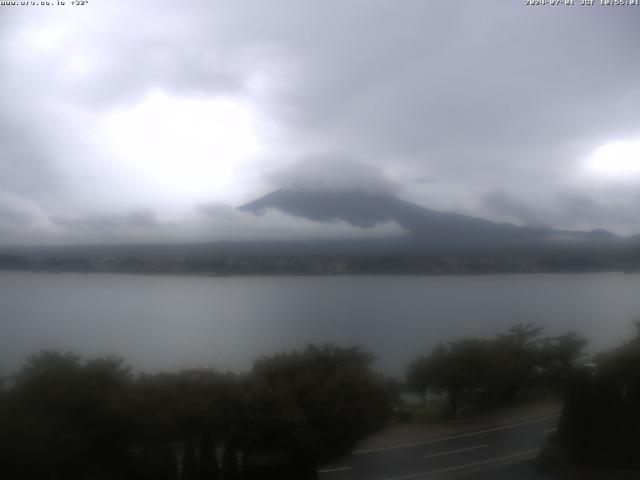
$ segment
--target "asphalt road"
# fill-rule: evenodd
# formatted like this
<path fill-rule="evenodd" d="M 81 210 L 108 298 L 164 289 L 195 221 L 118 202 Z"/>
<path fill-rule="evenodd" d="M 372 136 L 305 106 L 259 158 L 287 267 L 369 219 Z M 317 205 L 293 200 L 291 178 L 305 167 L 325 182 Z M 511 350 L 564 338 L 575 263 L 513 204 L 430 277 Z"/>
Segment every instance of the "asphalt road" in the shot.
<path fill-rule="evenodd" d="M 534 460 L 549 434 L 555 430 L 559 418 L 558 415 L 539 419 L 426 441 L 368 450 L 355 451 L 339 464 L 323 467 L 319 472 L 319 480 L 435 480 L 456 477 L 467 479 L 516 480 L 543 477 L 534 477 Z"/>

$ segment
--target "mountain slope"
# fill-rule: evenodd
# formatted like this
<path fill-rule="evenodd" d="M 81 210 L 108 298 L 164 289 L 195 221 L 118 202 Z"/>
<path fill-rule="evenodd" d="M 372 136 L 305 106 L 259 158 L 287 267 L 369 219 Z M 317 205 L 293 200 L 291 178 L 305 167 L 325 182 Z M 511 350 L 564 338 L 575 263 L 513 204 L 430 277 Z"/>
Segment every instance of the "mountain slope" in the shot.
<path fill-rule="evenodd" d="M 539 228 L 521 227 L 507 223 L 497 223 L 474 217 L 431 210 L 390 195 L 361 192 L 314 192 L 278 190 L 241 207 L 241 210 L 259 214 L 268 209 L 276 209 L 292 215 L 323 222 L 342 220 L 359 227 L 368 228 L 382 222 L 395 221 L 407 230 L 413 243 L 426 247 L 432 247 L 470 250 L 511 247 L 540 247 L 575 244 L 604 245 L 614 244 L 622 240 L 612 233 L 601 230 L 595 230 L 591 232 L 579 232 Z"/>

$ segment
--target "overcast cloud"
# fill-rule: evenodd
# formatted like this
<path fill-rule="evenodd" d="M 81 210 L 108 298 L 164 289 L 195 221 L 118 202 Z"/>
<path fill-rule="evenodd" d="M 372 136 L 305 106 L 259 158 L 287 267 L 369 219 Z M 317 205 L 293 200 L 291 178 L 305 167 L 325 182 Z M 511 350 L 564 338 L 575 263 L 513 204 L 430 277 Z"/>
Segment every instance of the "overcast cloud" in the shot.
<path fill-rule="evenodd" d="M 172 240 L 178 224 L 180 240 L 218 238 L 221 232 L 272 238 L 276 231 L 298 231 L 303 236 L 320 228 L 275 213 L 249 227 L 244 214 L 213 222 L 201 205 L 220 203 L 237 206 L 276 188 L 325 189 L 357 189 L 389 192 L 428 207 L 523 224 L 583 229 L 607 228 L 623 234 L 640 232 L 637 210 L 640 179 L 640 61 L 640 7 L 592 6 L 526 7 L 524 1 L 446 2 L 358 0 L 238 2 L 234 1 L 92 0 L 84 7 L 1 6 L 0 13 L 0 232 L 2 243 L 59 240 Z M 379 234 L 340 225 L 327 225 L 327 235 Z M 394 225 L 380 227 L 383 234 L 398 230 Z"/>

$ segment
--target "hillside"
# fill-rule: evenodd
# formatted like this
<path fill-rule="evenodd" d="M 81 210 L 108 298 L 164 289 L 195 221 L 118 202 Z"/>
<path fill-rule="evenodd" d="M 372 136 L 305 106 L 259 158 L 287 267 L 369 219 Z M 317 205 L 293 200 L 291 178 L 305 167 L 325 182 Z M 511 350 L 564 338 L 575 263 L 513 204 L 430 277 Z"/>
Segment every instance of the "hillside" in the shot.
<path fill-rule="evenodd" d="M 497 223 L 471 216 L 435 211 L 400 199 L 391 195 L 362 192 L 334 192 L 277 190 L 239 208 L 259 215 L 268 209 L 275 209 L 293 215 L 321 222 L 341 220 L 362 228 L 369 228 L 379 223 L 394 221 L 407 230 L 412 244 L 417 247 L 469 251 L 481 251 L 499 248 L 559 248 L 563 249 L 570 245 L 578 249 L 616 247 L 625 242 L 621 237 L 603 230 L 583 232 L 517 226 L 509 223 Z"/>

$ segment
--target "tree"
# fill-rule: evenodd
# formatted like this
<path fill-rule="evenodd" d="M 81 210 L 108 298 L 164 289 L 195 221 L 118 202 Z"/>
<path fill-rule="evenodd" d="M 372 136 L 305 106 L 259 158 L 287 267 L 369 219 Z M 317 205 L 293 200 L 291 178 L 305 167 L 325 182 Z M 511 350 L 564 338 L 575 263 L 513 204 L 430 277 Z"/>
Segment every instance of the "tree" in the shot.
<path fill-rule="evenodd" d="M 591 466 L 636 469 L 640 469 L 640 447 L 637 440 L 640 433 L 640 345 L 640 324 L 637 324 L 638 330 L 635 337 L 616 348 L 595 357 L 593 366 L 572 372 L 559 427 L 558 440 L 565 450 L 572 463 Z"/>
<path fill-rule="evenodd" d="M 446 394 L 449 402 L 450 412 L 454 417 L 463 411 L 480 407 L 504 404 L 512 401 L 527 388 L 555 385 L 565 379 L 587 342 L 573 332 L 559 337 L 540 338 L 543 327 L 527 324 L 516 326 L 492 339 L 466 338 L 445 344 L 438 344 L 429 355 L 417 359 L 410 364 L 406 375 L 408 387 L 423 397 L 429 392 Z"/>
<path fill-rule="evenodd" d="M 563 335 L 543 339 L 541 346 L 542 372 L 542 382 L 557 393 L 563 394 L 568 380 L 571 375 L 575 370 L 576 364 L 583 355 L 583 351 L 588 342 L 585 338 L 572 331 Z"/>
<path fill-rule="evenodd" d="M 167 446 L 182 445 L 183 473 L 184 478 L 193 478 L 211 474 L 210 479 L 218 474 L 218 468 L 214 461 L 213 452 L 216 446 L 214 439 L 222 443 L 233 437 L 241 422 L 241 415 L 244 407 L 239 382 L 235 375 L 210 369 L 194 369 L 175 373 L 162 373 L 154 375 L 141 375 L 133 384 L 134 409 L 132 415 L 136 420 L 136 427 L 134 431 L 134 442 L 147 452 L 146 470 L 152 472 L 159 468 L 158 459 L 161 451 L 165 455 L 177 456 Z M 201 455 L 196 455 L 196 445 Z"/>
<path fill-rule="evenodd" d="M 459 414 L 462 409 L 469 408 L 469 405 L 477 403 L 481 397 L 487 393 L 487 389 L 493 384 L 492 377 L 495 371 L 495 367 L 490 349 L 490 344 L 487 340 L 470 338 L 459 340 L 445 345 L 439 344 L 431 354 L 415 361 L 409 369 L 409 383 L 413 388 L 424 396 L 428 390 L 433 393 L 442 393 L 447 396 L 450 407 L 450 413 L 454 416 Z"/>
<path fill-rule="evenodd" d="M 126 414 L 126 392 L 131 379 L 129 371 L 119 359 L 103 359 L 83 363 L 78 355 L 44 352 L 30 358 L 16 377 L 7 406 L 8 414 L 12 420 L 13 438 L 18 453 L 14 458 L 14 466 L 21 478 L 39 478 L 45 473 L 50 478 L 83 478 L 96 469 L 107 472 L 124 474 L 128 469 L 130 459 L 125 440 L 128 433 L 129 424 Z"/>
<path fill-rule="evenodd" d="M 199 458 L 199 476 L 200 480 L 219 480 L 220 476 L 219 469 L 215 456 L 213 438 L 211 433 L 205 433 L 201 440 L 198 458 Z"/>
<path fill-rule="evenodd" d="M 494 401 L 498 403 L 504 403 L 512 401 L 526 387 L 532 385 L 538 369 L 543 362 L 541 356 L 541 342 L 540 335 L 545 328 L 531 324 L 520 324 L 511 328 L 504 334 L 499 335 L 493 342 L 492 351 L 497 357 L 496 365 L 497 369 L 495 381 L 493 388 Z"/>
<path fill-rule="evenodd" d="M 180 470 L 182 479 L 282 478 L 299 479 L 314 477 L 318 463 L 349 451 L 358 439 L 381 426 L 391 413 L 393 391 L 386 380 L 370 370 L 373 356 L 357 348 L 319 347 L 310 346 L 303 351 L 275 355 L 258 360 L 249 374 L 241 376 L 204 369 L 134 376 L 120 360 L 108 358 L 85 360 L 71 353 L 44 352 L 29 358 L 10 389 L 0 388 L 0 459 L 4 461 L 3 469 L 10 477 L 29 480 L 57 478 L 83 480 L 88 478 L 162 480 L 176 480 Z M 222 452 L 220 469 L 214 455 Z"/>
<path fill-rule="evenodd" d="M 309 346 L 302 352 L 294 352 L 265 357 L 255 362 L 246 384 L 247 400 L 246 434 L 243 440 L 246 447 L 246 465 L 256 475 L 278 472 L 279 478 L 301 478 L 313 474 L 319 463 L 349 452 L 357 440 L 379 428 L 390 417 L 393 399 L 383 378 L 373 373 L 370 368 L 374 356 L 357 348 L 343 348 L 327 345 L 323 347 Z"/>

